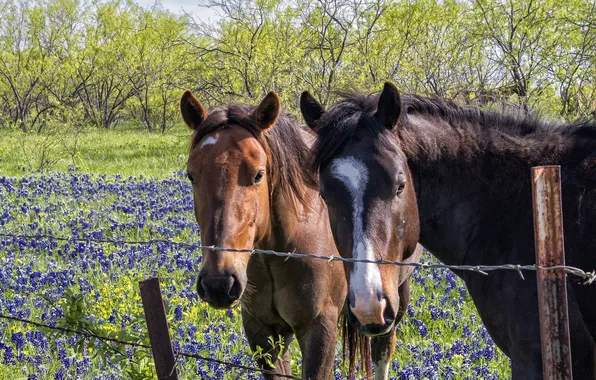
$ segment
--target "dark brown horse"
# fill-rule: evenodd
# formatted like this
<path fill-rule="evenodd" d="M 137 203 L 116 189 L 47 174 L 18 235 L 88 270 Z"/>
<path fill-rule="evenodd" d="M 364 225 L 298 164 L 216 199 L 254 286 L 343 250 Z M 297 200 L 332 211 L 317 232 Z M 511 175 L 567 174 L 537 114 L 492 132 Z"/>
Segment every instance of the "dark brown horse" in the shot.
<path fill-rule="evenodd" d="M 321 107 L 307 92 L 301 96 L 301 108 L 307 122 L 317 135 L 317 142 L 313 149 L 315 170 L 319 175 L 321 196 L 327 204 L 330 222 L 337 246 L 342 257 L 367 260 L 418 260 L 422 249 L 417 245 L 419 234 L 419 223 L 415 192 L 406 157 L 394 137 L 394 131 L 398 116 L 392 109 L 399 100 L 397 94 L 385 93 L 379 100 L 378 106 L 366 110 L 366 115 L 353 108 L 354 114 L 340 123 L 353 123 L 359 126 L 352 131 L 350 146 L 340 147 L 335 145 L 346 139 L 341 128 L 334 128 L 336 115 L 333 110 L 326 114 Z M 403 267 L 365 263 L 355 263 L 347 266 L 349 277 L 349 303 L 348 314 L 351 325 L 358 328 L 367 336 L 380 336 L 390 342 L 391 350 L 377 357 L 392 356 L 395 343 L 395 325 L 402 317 L 409 299 L 409 282 L 403 283 L 402 275 L 411 271 L 411 267 Z M 384 363 L 378 362 L 375 367 L 382 367 Z"/>
<path fill-rule="evenodd" d="M 180 99 L 183 119 L 194 130 L 187 170 L 194 189 L 195 215 L 201 229 L 203 245 L 243 249 L 261 248 L 285 252 L 317 253 L 331 256 L 338 255 L 330 228 L 325 205 L 311 186 L 315 181 L 310 178 L 306 167 L 312 136 L 299 128 L 295 119 L 281 111 L 277 95 L 271 91 L 257 107 L 243 104 L 234 104 L 207 112 L 189 90 Z M 214 308 L 228 308 L 241 301 L 244 330 L 252 350 L 259 346 L 273 358 L 276 373 L 291 374 L 288 345 L 296 334 L 303 357 L 303 377 L 309 379 L 328 379 L 332 373 L 337 339 L 338 319 L 344 307 L 347 293 L 344 269 L 341 263 L 310 259 L 288 259 L 266 255 L 205 250 L 197 285 L 199 296 Z M 380 355 L 391 349 L 386 339 L 373 339 L 372 350 Z M 357 335 L 351 334 L 349 339 L 352 365 L 358 341 Z M 283 337 L 283 353 L 270 345 L 269 338 Z M 263 357 L 258 363 L 264 368 L 272 368 Z M 370 367 L 368 358 L 363 367 Z"/>
<path fill-rule="evenodd" d="M 467 265 L 531 264 L 535 262 L 530 171 L 533 166 L 555 164 L 562 166 L 563 208 L 567 264 L 589 270 L 596 269 L 596 124 L 551 125 L 529 118 L 521 118 L 459 107 L 439 100 L 413 96 L 400 98 L 395 87 L 387 82 L 380 95 L 350 95 L 325 112 L 308 93 L 302 95 L 301 109 L 308 123 L 318 134 L 314 150 L 314 159 L 324 183 L 323 194 L 345 191 L 345 184 L 332 179 L 334 159 L 347 156 L 372 157 L 363 163 L 370 182 L 374 183 L 373 194 L 393 194 L 400 183 L 415 188 L 420 216 L 420 243 L 446 264 Z M 490 272 L 488 276 L 464 271 L 455 273 L 464 280 L 485 326 L 498 347 L 512 360 L 512 378 L 526 380 L 542 378 L 536 279 L 535 272 L 526 273 L 524 281 L 513 271 Z M 568 292 L 573 379 L 596 379 L 596 286 L 582 285 L 576 278 L 568 277 Z M 389 220 L 393 215 L 389 207 L 381 208 L 371 202 L 363 207 L 362 220 Z M 391 115 L 393 142 L 388 142 L 380 135 L 388 135 L 387 124 L 369 121 L 379 113 Z M 394 222 L 393 231 L 376 234 L 381 246 L 388 244 L 400 226 Z M 402 149 L 407 157 L 412 177 L 399 180 L 403 160 Z M 341 207 L 350 212 L 351 199 L 333 199 Z M 381 221 L 370 229 L 388 229 Z"/>

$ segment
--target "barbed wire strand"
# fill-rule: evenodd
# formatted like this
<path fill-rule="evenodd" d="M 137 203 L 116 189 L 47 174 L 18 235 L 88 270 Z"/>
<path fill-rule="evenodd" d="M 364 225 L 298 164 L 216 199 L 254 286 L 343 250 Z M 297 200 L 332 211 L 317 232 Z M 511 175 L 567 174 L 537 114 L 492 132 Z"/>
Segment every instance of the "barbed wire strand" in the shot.
<path fill-rule="evenodd" d="M 74 334 L 107 342 L 115 343 L 127 346 L 146 349 L 151 349 L 150 345 L 117 339 L 103 336 L 88 332 L 76 330 L 70 328 L 58 326 L 53 326 L 31 320 L 0 314 L 1 319 L 9 320 L 48 329 Z M 268 375 L 272 375 L 290 379 L 300 380 L 300 378 L 268 370 L 243 365 L 217 359 L 205 357 L 200 355 L 183 352 L 178 350 L 173 350 L 176 355 L 214 363 L 229 366 L 240 369 L 244 371 L 259 372 Z"/>
<path fill-rule="evenodd" d="M 563 265 L 541 267 L 534 264 L 530 265 L 509 264 L 493 265 L 458 265 L 436 264 L 413 262 L 404 262 L 385 260 L 377 260 L 346 258 L 338 256 L 329 256 L 314 254 L 308 254 L 292 252 L 280 252 L 272 250 L 227 248 L 173 241 L 162 239 L 155 239 L 140 241 L 104 239 L 74 237 L 61 237 L 47 234 L 29 235 L 0 233 L 0 237 L 34 240 L 45 239 L 57 241 L 96 243 L 119 245 L 147 245 L 164 244 L 196 250 L 203 250 L 207 249 L 218 252 L 229 252 L 272 255 L 277 257 L 296 258 L 323 259 L 329 262 L 338 261 L 350 263 L 369 263 L 383 265 L 409 266 L 427 269 L 446 269 L 477 272 L 486 276 L 488 271 L 502 270 L 510 270 L 517 271 L 521 279 L 525 279 L 521 271 L 554 270 L 563 270 L 568 274 L 579 277 L 583 280 L 582 284 L 589 285 L 596 282 L 596 270 L 588 272 L 576 267 Z"/>

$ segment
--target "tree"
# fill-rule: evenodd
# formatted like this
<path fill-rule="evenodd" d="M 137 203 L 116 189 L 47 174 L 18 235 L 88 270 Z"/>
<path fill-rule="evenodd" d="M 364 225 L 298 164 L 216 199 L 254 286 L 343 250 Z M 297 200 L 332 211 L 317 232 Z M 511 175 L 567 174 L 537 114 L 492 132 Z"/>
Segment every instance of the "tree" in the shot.
<path fill-rule="evenodd" d="M 133 91 L 133 96 L 128 102 L 128 107 L 134 119 L 140 121 L 147 129 L 164 131 L 174 125 L 177 119 L 180 91 L 184 87 L 180 73 L 188 70 L 191 56 L 187 45 L 183 42 L 187 33 L 187 25 L 183 18 L 174 16 L 167 12 L 154 8 L 150 12 L 137 7 L 136 12 L 138 29 L 134 35 L 132 40 L 129 60 L 125 62 L 128 79 Z"/>
<path fill-rule="evenodd" d="M 91 12 L 89 21 L 86 27 L 84 38 L 85 43 L 84 48 L 76 63 L 74 72 L 78 86 L 77 94 L 82 104 L 86 120 L 94 126 L 106 128 L 110 128 L 118 122 L 126 103 L 134 95 L 134 88 L 130 85 L 131 79 L 127 72 L 126 62 L 130 61 L 130 47 L 133 42 L 131 36 L 135 26 L 131 9 L 132 4 L 124 4 L 118 0 L 113 0 L 96 6 Z"/>
<path fill-rule="evenodd" d="M 526 110 L 548 91 L 551 84 L 551 79 L 547 74 L 546 68 L 549 64 L 550 59 L 556 51 L 558 40 L 561 36 L 561 26 L 557 21 L 556 15 L 559 10 L 561 3 L 553 0 L 509 0 L 505 1 L 495 0 L 475 0 L 478 18 L 484 21 L 483 26 L 485 38 L 489 41 L 492 51 L 491 58 L 500 66 L 503 73 L 503 83 L 499 87 L 509 89 L 511 95 L 515 95 Z"/>
<path fill-rule="evenodd" d="M 0 26 L 0 97 L 5 105 L 5 113 L 4 118 L 24 131 L 35 129 L 39 131 L 43 128 L 45 115 L 56 106 L 56 101 L 51 92 L 47 91 L 48 87 L 54 86 L 59 69 L 56 51 L 64 34 L 58 25 L 52 23 L 48 18 L 47 8 L 42 5 L 33 6 L 24 1 L 17 3 L 10 1 L 0 4 L 0 13 L 3 21 Z"/>

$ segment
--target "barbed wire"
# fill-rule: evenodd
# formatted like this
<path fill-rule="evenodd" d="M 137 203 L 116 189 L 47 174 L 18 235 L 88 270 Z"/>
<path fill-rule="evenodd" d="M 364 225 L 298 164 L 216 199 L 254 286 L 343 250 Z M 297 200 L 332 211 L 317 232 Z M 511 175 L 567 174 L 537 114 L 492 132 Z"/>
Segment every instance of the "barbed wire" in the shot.
<path fill-rule="evenodd" d="M 160 239 L 155 239 L 140 241 L 87 238 L 75 237 L 61 237 L 49 234 L 43 234 L 31 235 L 0 233 L 0 237 L 34 240 L 45 239 L 57 241 L 96 243 L 119 245 L 144 245 L 167 244 L 174 246 L 188 248 L 195 250 L 203 250 L 207 249 L 219 252 L 230 252 L 271 255 L 288 259 L 295 258 L 322 259 L 329 262 L 338 261 L 348 263 L 367 263 L 383 265 L 411 266 L 416 268 L 433 269 L 447 269 L 461 271 L 470 271 L 486 275 L 488 271 L 505 270 L 517 271 L 520 276 L 524 281 L 523 271 L 552 270 L 563 270 L 568 274 L 581 278 L 584 285 L 590 285 L 596 282 L 596 269 L 588 272 L 576 267 L 564 265 L 541 267 L 534 264 L 528 265 L 511 264 L 491 265 L 458 265 L 436 264 L 413 262 L 404 262 L 385 260 L 377 260 L 346 258 L 338 256 L 329 256 L 314 254 L 308 254 L 292 252 L 282 252 L 254 248 L 250 249 L 242 249 L 210 246 Z"/>
<path fill-rule="evenodd" d="M 150 345 L 107 337 L 84 331 L 76 330 L 66 327 L 54 326 L 22 318 L 1 314 L 0 315 L 0 319 L 10 320 L 36 326 L 37 327 L 59 331 L 65 333 L 73 334 L 99 340 L 103 342 L 109 342 L 137 348 L 151 349 Z M 258 372 L 263 374 L 276 376 L 291 379 L 300 380 L 300 378 L 268 370 L 234 363 L 222 360 L 206 357 L 196 354 L 188 353 L 173 349 L 175 355 L 186 357 L 229 366 L 247 371 Z"/>

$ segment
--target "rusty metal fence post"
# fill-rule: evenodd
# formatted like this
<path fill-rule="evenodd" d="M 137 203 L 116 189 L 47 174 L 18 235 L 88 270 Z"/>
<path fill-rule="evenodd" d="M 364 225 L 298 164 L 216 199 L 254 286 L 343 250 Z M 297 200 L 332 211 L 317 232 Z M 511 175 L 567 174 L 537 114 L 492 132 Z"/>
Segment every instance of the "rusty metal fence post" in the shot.
<path fill-rule="evenodd" d="M 169 329 L 166 317 L 165 308 L 160 288 L 159 278 L 155 277 L 139 283 L 141 296 L 152 350 L 158 380 L 177 380 L 178 376 L 175 359 L 170 336 Z"/>
<path fill-rule="evenodd" d="M 537 269 L 537 284 L 543 368 L 544 380 L 572 380 L 571 354 L 566 281 L 566 274 L 564 269 L 545 270 Z M 560 166 L 541 166 L 532 168 L 532 186 L 536 264 L 540 268 L 554 266 L 565 265 Z"/>

